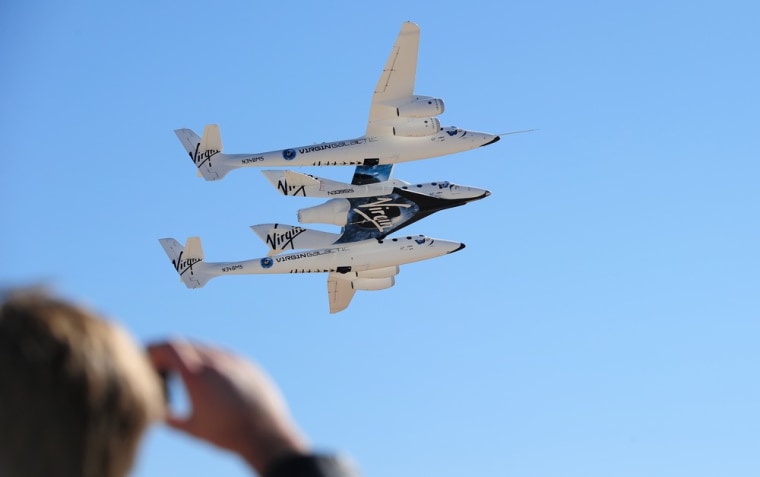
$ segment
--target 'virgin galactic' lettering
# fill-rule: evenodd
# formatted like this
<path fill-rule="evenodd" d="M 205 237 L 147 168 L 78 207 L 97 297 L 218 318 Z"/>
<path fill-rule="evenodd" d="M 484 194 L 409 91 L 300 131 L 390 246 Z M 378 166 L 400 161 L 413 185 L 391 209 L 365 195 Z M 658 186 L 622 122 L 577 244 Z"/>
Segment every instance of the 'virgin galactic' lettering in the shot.
<path fill-rule="evenodd" d="M 316 152 L 324 150 L 329 149 L 339 148 L 347 146 L 358 145 L 366 143 L 366 139 L 362 138 L 362 139 L 351 140 L 347 141 L 341 141 L 330 143 L 326 143 L 314 146 L 303 148 L 298 149 L 298 153 L 304 154 L 312 152 Z"/>

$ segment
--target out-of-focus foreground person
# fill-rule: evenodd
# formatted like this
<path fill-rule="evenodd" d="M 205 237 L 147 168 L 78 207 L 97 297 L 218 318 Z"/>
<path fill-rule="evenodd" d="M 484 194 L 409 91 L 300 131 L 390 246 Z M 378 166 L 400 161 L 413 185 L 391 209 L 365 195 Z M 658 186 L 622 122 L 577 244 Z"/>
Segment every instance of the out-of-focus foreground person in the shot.
<path fill-rule="evenodd" d="M 125 477 L 132 466 L 141 436 L 151 421 L 163 418 L 169 426 L 236 454 L 263 477 L 351 477 L 357 475 L 345 460 L 332 456 L 311 453 L 305 439 L 289 415 L 284 399 L 264 371 L 250 361 L 218 348 L 182 341 L 151 344 L 146 354 L 121 327 L 86 309 L 37 291 L 21 291 L 8 294 L 0 307 L 0 477 Z M 175 416 L 167 406 L 158 372 L 179 374 L 185 386 L 192 408 L 188 416 Z"/>
<path fill-rule="evenodd" d="M 160 382 L 146 357 L 123 329 L 83 308 L 53 298 L 39 291 L 22 290 L 9 293 L 0 309 L 0 475 L 11 477 L 120 477 L 126 475 L 131 467 L 142 434 L 151 420 L 161 417 L 163 406 Z"/>
<path fill-rule="evenodd" d="M 147 349 L 156 369 L 178 374 L 182 379 L 190 399 L 192 410 L 189 416 L 179 417 L 168 414 L 166 421 L 168 425 L 222 448 L 233 452 L 242 458 L 263 477 L 350 477 L 356 475 L 352 466 L 344 459 L 328 454 L 312 454 L 305 438 L 290 416 L 284 399 L 275 385 L 261 368 L 244 358 L 222 349 L 185 341 L 174 341 L 154 344 Z"/>

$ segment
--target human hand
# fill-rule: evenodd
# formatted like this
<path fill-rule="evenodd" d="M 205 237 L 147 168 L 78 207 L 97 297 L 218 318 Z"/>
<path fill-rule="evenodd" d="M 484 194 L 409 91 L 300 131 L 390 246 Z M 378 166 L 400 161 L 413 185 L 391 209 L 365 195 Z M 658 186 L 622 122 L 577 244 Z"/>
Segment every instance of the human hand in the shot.
<path fill-rule="evenodd" d="M 220 349 L 183 341 L 171 341 L 148 346 L 148 354 L 158 372 L 174 372 L 179 374 L 186 388 L 193 409 L 187 417 L 179 417 L 168 410 L 166 421 L 169 426 L 236 453 L 246 460 L 260 475 L 275 459 L 289 455 L 307 454 L 308 449 L 305 440 L 290 417 L 284 400 L 275 385 L 262 369 L 244 358 Z"/>

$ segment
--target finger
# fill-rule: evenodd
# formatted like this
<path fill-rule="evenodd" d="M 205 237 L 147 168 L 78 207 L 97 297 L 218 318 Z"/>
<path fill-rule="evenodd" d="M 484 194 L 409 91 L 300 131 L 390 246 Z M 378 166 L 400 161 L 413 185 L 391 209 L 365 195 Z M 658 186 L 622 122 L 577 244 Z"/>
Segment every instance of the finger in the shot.
<path fill-rule="evenodd" d="M 208 346 L 202 344 L 194 343 L 192 346 L 197 357 L 205 364 L 226 363 L 233 361 L 236 361 L 240 358 L 234 353 L 221 348 Z"/>
<path fill-rule="evenodd" d="M 195 434 L 192 430 L 192 424 L 190 418 L 184 418 L 174 415 L 166 415 L 165 422 L 168 426 L 177 430 L 182 431 L 189 434 Z"/>
<path fill-rule="evenodd" d="M 196 370 L 201 360 L 191 344 L 182 340 L 174 340 L 165 342 L 150 344 L 147 348 L 148 355 L 154 367 L 160 371 L 178 371 L 183 378 L 192 373 L 195 368 Z"/>

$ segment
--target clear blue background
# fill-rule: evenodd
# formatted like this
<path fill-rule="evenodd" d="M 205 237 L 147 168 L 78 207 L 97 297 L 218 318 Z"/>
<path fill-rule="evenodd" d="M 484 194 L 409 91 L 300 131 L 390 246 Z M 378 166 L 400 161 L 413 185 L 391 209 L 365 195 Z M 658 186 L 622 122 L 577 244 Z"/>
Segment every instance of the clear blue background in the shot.
<path fill-rule="evenodd" d="M 261 362 L 282 386 L 297 419 L 317 448 L 350 453 L 368 477 L 491 475 L 587 477 L 636 476 L 760 476 L 760 354 L 759 87 L 760 7 L 751 1 L 536 2 L 393 2 L 350 2 L 11 2 L 0 7 L 2 139 L 0 283 L 13 285 L 43 282 L 118 319 L 143 342 L 175 335 L 219 344 Z M 266 248 L 247 226 L 267 222 L 297 223 L 295 211 L 322 201 L 279 196 L 256 168 L 231 172 L 222 182 L 207 183 L 198 177 L 172 129 L 219 123 L 227 152 L 256 152 L 360 136 L 365 129 L 371 93 L 403 20 L 414 20 L 422 29 L 416 92 L 445 99 L 442 124 L 493 132 L 540 128 L 479 150 L 397 166 L 395 176 L 413 182 L 444 180 L 491 189 L 490 198 L 434 215 L 404 230 L 467 243 L 467 248 L 456 254 L 403 267 L 392 290 L 358 293 L 347 311 L 329 316 L 324 275 L 223 277 L 198 290 L 187 290 L 179 281 L 156 239 L 201 235 L 208 260 L 236 260 L 264 256 Z M 238 459 L 162 427 L 148 434 L 133 476 L 251 475 Z M 324 168 L 303 171 L 348 182 L 352 168 Z"/>

